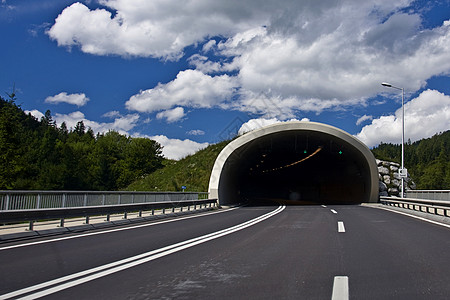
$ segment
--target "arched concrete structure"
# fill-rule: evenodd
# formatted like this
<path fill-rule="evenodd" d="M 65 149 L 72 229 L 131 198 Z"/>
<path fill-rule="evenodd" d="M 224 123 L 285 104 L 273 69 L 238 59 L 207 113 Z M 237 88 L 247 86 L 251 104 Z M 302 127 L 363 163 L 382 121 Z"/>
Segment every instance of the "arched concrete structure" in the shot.
<path fill-rule="evenodd" d="M 216 160 L 210 177 L 209 190 L 210 198 L 218 198 L 220 205 L 227 205 L 247 201 L 253 201 L 265 199 L 280 201 L 295 204 L 320 203 L 349 204 L 367 202 L 377 202 L 379 185 L 377 164 L 373 155 L 366 145 L 351 135 L 337 128 L 324 124 L 312 122 L 286 122 L 272 125 L 247 133 L 234 140 L 223 149 Z"/>

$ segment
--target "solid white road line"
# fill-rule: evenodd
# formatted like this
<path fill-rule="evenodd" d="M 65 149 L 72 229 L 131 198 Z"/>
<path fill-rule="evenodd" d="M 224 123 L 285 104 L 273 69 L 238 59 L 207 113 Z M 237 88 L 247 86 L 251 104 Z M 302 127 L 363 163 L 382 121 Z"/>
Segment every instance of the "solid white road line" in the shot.
<path fill-rule="evenodd" d="M 331 211 L 333 214 L 337 214 L 337 211 L 333 209 L 331 209 Z"/>
<path fill-rule="evenodd" d="M 417 219 L 427 222 L 437 225 L 443 226 L 449 228 L 450 228 L 450 225 L 436 221 L 435 221 L 428 219 L 415 215 L 404 212 L 403 212 L 388 208 L 389 207 L 369 206 L 365 206 L 374 208 L 381 209 L 395 213 L 411 217 Z"/>
<path fill-rule="evenodd" d="M 0 251 L 5 250 L 16 248 L 36 245 L 65 240 L 80 238 L 84 237 L 97 235 L 120 231 L 128 230 L 145 227 L 157 225 L 167 223 L 189 219 L 201 217 L 220 213 L 227 212 L 240 208 L 238 207 L 231 208 L 202 214 L 180 217 L 174 219 L 164 220 L 157 222 L 143 224 L 106 230 L 97 232 L 84 233 L 78 235 L 70 236 L 55 238 L 47 240 L 32 242 L 10 246 L 0 247 Z"/>
<path fill-rule="evenodd" d="M 349 295 L 348 278 L 347 276 L 335 276 L 334 279 L 332 296 L 331 300 L 347 300 L 349 299 Z"/>
<path fill-rule="evenodd" d="M 341 221 L 339 221 L 338 224 L 338 232 L 342 233 L 346 232 L 345 231 L 344 223 Z"/>
<path fill-rule="evenodd" d="M 132 257 L 87 270 L 52 280 L 33 286 L 1 295 L 0 299 L 6 299 L 26 295 L 19 299 L 34 299 L 48 295 L 77 285 L 127 269 L 156 259 L 206 242 L 241 230 L 263 221 L 283 211 L 286 206 L 279 206 L 277 209 L 258 217 L 243 223 L 209 234 L 151 251 Z M 34 292 L 34 294 L 28 294 Z"/>

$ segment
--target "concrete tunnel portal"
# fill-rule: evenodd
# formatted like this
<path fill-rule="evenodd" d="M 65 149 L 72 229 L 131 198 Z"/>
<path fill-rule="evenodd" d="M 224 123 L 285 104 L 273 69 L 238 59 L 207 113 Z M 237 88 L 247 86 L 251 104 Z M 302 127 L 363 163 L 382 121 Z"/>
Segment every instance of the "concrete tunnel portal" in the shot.
<path fill-rule="evenodd" d="M 220 205 L 228 205 L 247 202 L 256 204 L 269 201 L 274 203 L 297 204 L 353 204 L 378 201 L 378 171 L 375 159 L 369 148 L 351 135 L 337 128 L 324 124 L 312 122 L 286 122 L 272 125 L 247 133 L 234 140 L 224 148 L 216 160 L 211 175 L 209 187 L 210 197 L 218 199 Z"/>

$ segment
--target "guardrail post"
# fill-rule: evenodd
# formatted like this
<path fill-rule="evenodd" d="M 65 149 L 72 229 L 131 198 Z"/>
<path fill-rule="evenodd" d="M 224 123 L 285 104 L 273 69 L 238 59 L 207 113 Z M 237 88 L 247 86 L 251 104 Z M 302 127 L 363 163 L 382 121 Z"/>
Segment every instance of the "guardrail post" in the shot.
<path fill-rule="evenodd" d="M 127 219 L 127 212 L 125 210 L 123 219 Z"/>
<path fill-rule="evenodd" d="M 162 209 L 162 214 L 165 214 L 165 208 Z"/>
<path fill-rule="evenodd" d="M 31 231 L 33 231 L 34 225 L 34 221 L 30 221 L 29 224 L 28 230 Z"/>
<path fill-rule="evenodd" d="M 91 217 L 87 216 L 86 215 L 85 224 L 89 224 L 89 220 L 90 218 Z"/>
<path fill-rule="evenodd" d="M 175 207 L 172 207 L 172 213 L 176 212 L 175 211 Z"/>
<path fill-rule="evenodd" d="M 140 210 L 139 211 L 138 217 L 142 217 L 142 212 L 144 211 Z"/>
<path fill-rule="evenodd" d="M 155 213 L 154 209 L 152 209 L 151 212 L 152 215 L 156 214 Z"/>
<path fill-rule="evenodd" d="M 110 220 L 110 214 L 107 214 L 106 217 L 106 221 L 109 222 Z"/>
<path fill-rule="evenodd" d="M 60 221 L 59 227 L 64 227 L 64 218 L 61 218 Z"/>

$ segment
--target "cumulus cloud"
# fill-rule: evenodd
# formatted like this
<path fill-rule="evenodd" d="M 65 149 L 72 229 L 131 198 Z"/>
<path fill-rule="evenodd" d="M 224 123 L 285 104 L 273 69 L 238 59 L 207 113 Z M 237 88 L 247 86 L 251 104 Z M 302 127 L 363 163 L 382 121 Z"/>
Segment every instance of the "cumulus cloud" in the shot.
<path fill-rule="evenodd" d="M 54 96 L 50 96 L 45 99 L 46 104 L 47 103 L 55 104 L 62 103 L 66 103 L 76 105 L 79 107 L 84 106 L 89 100 L 89 98 L 83 93 L 68 94 L 67 92 L 62 92 Z"/>
<path fill-rule="evenodd" d="M 85 52 L 100 55 L 142 56 L 176 60 L 182 57 L 186 46 L 203 47 L 187 60 L 195 70 L 181 71 L 171 82 L 151 87 L 130 98 L 126 104 L 128 109 L 141 112 L 168 110 L 178 106 L 198 108 L 218 107 L 260 114 L 267 118 L 292 118 L 302 111 L 321 113 L 326 110 L 345 109 L 352 106 L 366 106 L 370 98 L 385 91 L 378 83 L 389 80 L 411 92 L 424 87 L 430 77 L 450 73 L 450 21 L 434 28 L 423 28 L 421 11 L 414 11 L 411 0 L 334 1 L 323 1 L 268 0 L 263 5 L 257 0 L 193 1 L 180 5 L 178 0 L 143 1 L 139 0 L 101 0 L 102 8 L 92 10 L 82 3 L 75 3 L 63 10 L 47 34 L 61 46 L 78 47 Z M 269 106 L 264 104 L 265 99 L 258 99 L 262 92 L 275 105 Z"/>
<path fill-rule="evenodd" d="M 83 52 L 100 55 L 113 54 L 127 56 L 162 57 L 166 59 L 178 59 L 182 54 L 185 47 L 201 41 L 206 37 L 210 36 L 229 35 L 265 22 L 268 18 L 268 13 L 254 12 L 254 7 L 237 0 L 227 1 L 210 1 L 185 3 L 181 4 L 176 0 L 143 1 L 139 0 L 104 0 L 100 3 L 107 8 L 91 10 L 82 3 L 75 3 L 64 9 L 56 19 L 54 24 L 48 31 L 48 35 L 60 45 L 68 47 L 79 46 Z M 113 15 L 109 10 L 117 12 Z"/>
<path fill-rule="evenodd" d="M 81 111 L 77 111 L 69 114 L 62 114 L 56 113 L 54 117 L 57 124 L 60 125 L 65 122 L 68 128 L 74 128 L 79 121 L 83 121 L 84 125 L 91 128 L 95 133 L 102 133 L 106 132 L 110 130 L 114 130 L 122 134 L 128 135 L 128 131 L 132 130 L 136 126 L 139 119 L 139 114 L 129 114 L 125 116 L 116 117 L 113 122 L 107 123 L 101 123 L 86 119 L 85 115 Z"/>
<path fill-rule="evenodd" d="M 241 135 L 247 132 L 248 132 L 261 128 L 277 123 L 289 122 L 293 122 L 297 121 L 298 122 L 300 120 L 294 119 L 293 119 L 286 121 L 281 121 L 276 118 L 267 119 L 263 118 L 259 118 L 255 119 L 251 119 L 242 125 L 238 131 L 238 134 Z M 311 121 L 307 118 L 304 118 L 300 121 L 306 122 L 307 122 Z"/>
<path fill-rule="evenodd" d="M 150 139 L 155 140 L 163 146 L 162 152 L 165 157 L 171 159 L 177 160 L 181 159 L 198 151 L 208 146 L 210 143 L 200 143 L 187 139 L 183 140 L 177 139 L 172 139 L 167 137 L 163 135 L 158 135 L 154 136 L 151 136 Z"/>
<path fill-rule="evenodd" d="M 39 120 L 44 116 L 44 114 L 38 110 L 34 109 L 36 110 L 27 110 L 23 111 L 27 114 L 30 114 Z"/>
<path fill-rule="evenodd" d="M 450 126 L 450 96 L 439 92 L 435 90 L 426 90 L 416 98 L 410 101 L 405 104 L 405 139 L 410 139 L 414 141 L 424 138 L 430 137 L 439 132 L 449 130 Z M 377 145 L 381 142 L 390 143 L 401 143 L 402 129 L 402 109 L 400 108 L 395 113 L 395 115 L 383 116 L 372 120 L 371 124 L 364 126 L 360 132 L 356 136 L 368 146 L 372 147 Z"/>
<path fill-rule="evenodd" d="M 356 125 L 359 125 L 365 122 L 365 121 L 372 120 L 373 118 L 373 116 L 365 115 L 361 116 L 356 122 Z"/>
<path fill-rule="evenodd" d="M 216 76 L 212 77 L 197 70 L 187 70 L 179 73 L 174 80 L 166 84 L 159 84 L 154 88 L 142 91 L 138 94 L 131 97 L 126 103 L 126 107 L 131 110 L 142 112 L 150 112 L 170 109 L 175 106 L 185 106 L 199 108 L 210 108 L 221 103 L 221 102 L 230 98 L 233 94 L 237 86 L 236 79 L 227 75 Z"/>
<path fill-rule="evenodd" d="M 181 107 L 176 107 L 176 108 L 169 110 L 163 111 L 158 113 L 156 116 L 157 119 L 166 119 L 167 122 L 170 123 L 174 122 L 179 121 L 185 116 L 184 109 Z"/>

